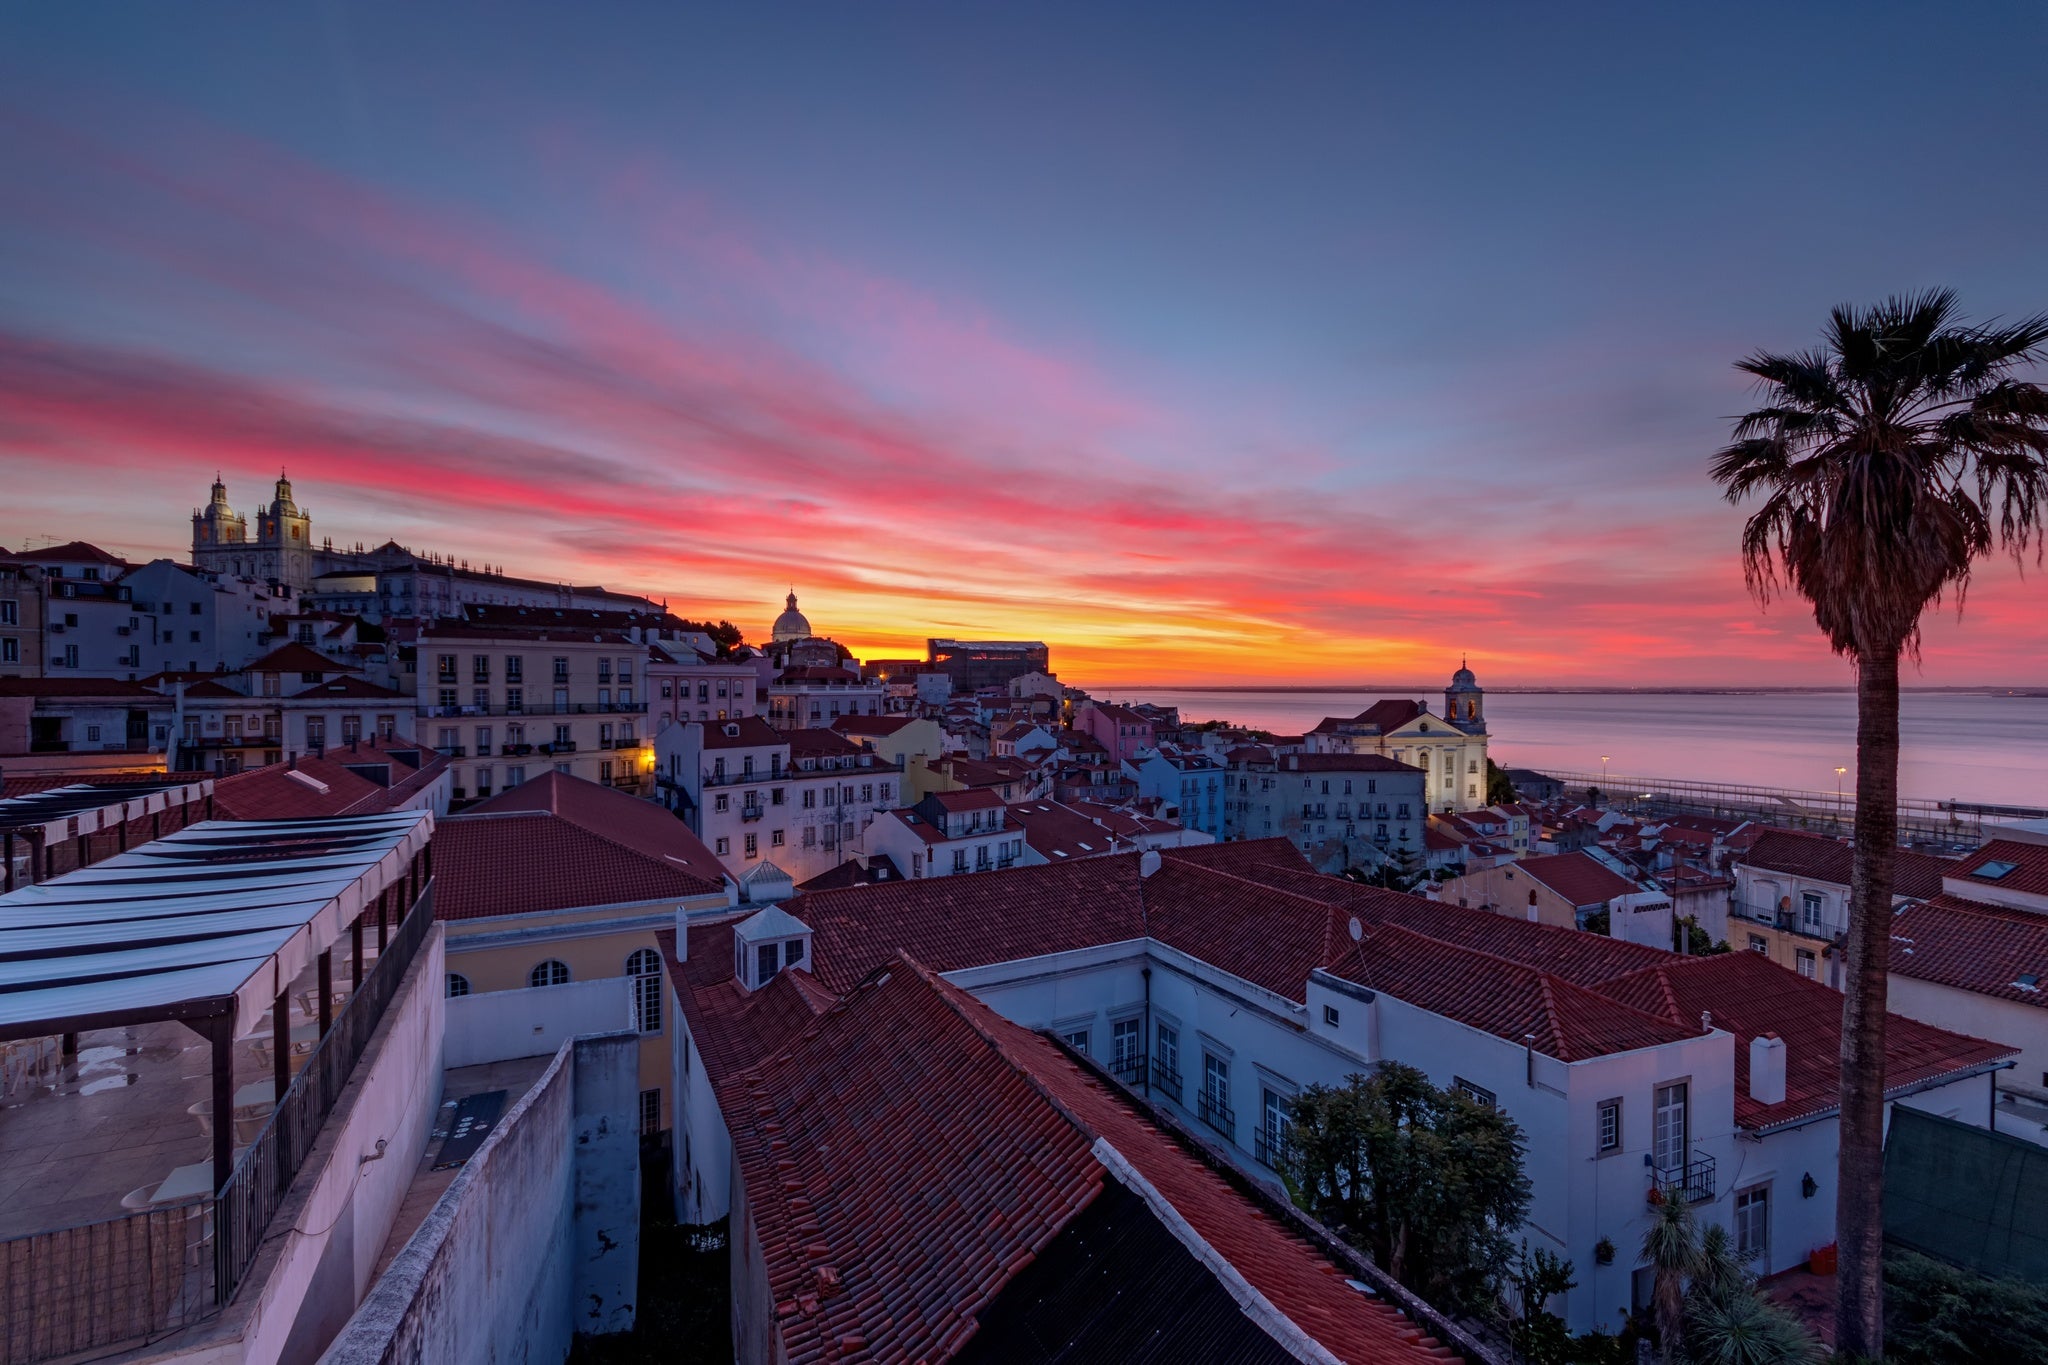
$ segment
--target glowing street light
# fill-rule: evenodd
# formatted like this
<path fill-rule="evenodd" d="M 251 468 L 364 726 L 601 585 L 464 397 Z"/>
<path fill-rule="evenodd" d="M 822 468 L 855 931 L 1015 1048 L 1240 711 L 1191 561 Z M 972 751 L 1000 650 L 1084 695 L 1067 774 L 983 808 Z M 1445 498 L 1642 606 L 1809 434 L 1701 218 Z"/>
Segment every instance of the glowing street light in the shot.
<path fill-rule="evenodd" d="M 1838 809 L 1841 804 L 1843 797 L 1842 786 L 1844 776 L 1847 770 L 1845 766 L 1836 766 L 1834 771 L 1837 777 L 1837 787 Z"/>

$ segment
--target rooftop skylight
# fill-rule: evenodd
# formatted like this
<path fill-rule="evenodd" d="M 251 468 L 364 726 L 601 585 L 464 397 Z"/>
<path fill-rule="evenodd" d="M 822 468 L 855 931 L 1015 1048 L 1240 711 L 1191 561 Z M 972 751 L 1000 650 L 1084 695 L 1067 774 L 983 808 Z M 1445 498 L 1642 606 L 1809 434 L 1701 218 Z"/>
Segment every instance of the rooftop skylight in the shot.
<path fill-rule="evenodd" d="M 1993 881 L 2000 880 L 2015 870 L 2018 864 L 2002 860 L 1994 860 L 1984 864 L 1969 874 L 1975 878 Z"/>

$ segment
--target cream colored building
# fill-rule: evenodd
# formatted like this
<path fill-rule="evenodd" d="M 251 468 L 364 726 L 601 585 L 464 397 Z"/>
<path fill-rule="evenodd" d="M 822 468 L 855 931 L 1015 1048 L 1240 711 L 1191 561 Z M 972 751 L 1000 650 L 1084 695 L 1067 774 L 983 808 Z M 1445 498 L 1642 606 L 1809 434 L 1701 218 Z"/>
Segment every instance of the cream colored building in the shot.
<path fill-rule="evenodd" d="M 1431 812 L 1463 812 L 1487 806 L 1488 734 L 1484 713 L 1484 694 L 1469 668 L 1461 666 L 1445 691 L 1443 714 L 1431 714 L 1427 702 L 1403 699 L 1379 701 L 1353 718 L 1328 717 L 1305 736 L 1308 753 L 1377 754 L 1425 771 L 1425 799 Z"/>
<path fill-rule="evenodd" d="M 416 645 L 416 737 L 453 759 L 456 802 L 487 797 L 552 770 L 641 796 L 652 791 L 653 751 L 647 729 L 647 648 L 623 633 L 599 630 L 519 630 L 441 621 L 423 628 Z"/>

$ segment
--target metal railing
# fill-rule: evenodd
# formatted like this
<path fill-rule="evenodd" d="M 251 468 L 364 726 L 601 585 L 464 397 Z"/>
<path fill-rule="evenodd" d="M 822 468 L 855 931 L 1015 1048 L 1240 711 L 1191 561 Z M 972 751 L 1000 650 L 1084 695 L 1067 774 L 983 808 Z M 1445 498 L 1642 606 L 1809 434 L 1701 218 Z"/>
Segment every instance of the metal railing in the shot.
<path fill-rule="evenodd" d="M 1689 1160 L 1677 1165 L 1654 1165 L 1653 1170 L 1657 1185 L 1662 1189 L 1678 1191 L 1692 1202 L 1705 1202 L 1714 1199 L 1716 1164 L 1713 1157 L 1695 1150 Z"/>
<path fill-rule="evenodd" d="M 1198 1119 L 1234 1143 L 1234 1111 L 1222 1097 L 1205 1088 L 1199 1092 L 1197 1109 Z"/>
<path fill-rule="evenodd" d="M 1731 817 L 1752 817 L 1801 828 L 1847 831 L 1853 825 L 1855 794 L 1852 786 L 1837 792 L 1679 779 L 1547 769 L 1547 774 L 1571 790 L 1599 787 L 1610 804 L 1626 804 L 1647 798 L 1651 813 L 1699 813 Z M 1986 820 L 2048 817 L 2048 807 L 1994 806 L 1957 800 L 1900 799 L 1896 808 L 1900 834 L 1916 834 L 1957 841 L 1974 841 Z"/>
<path fill-rule="evenodd" d="M 1177 1103 L 1181 1101 L 1183 1090 L 1183 1082 L 1181 1074 L 1174 1066 L 1155 1056 L 1152 1061 L 1152 1088 Z"/>
<path fill-rule="evenodd" d="M 1285 1127 L 1275 1129 L 1262 1124 L 1254 1133 L 1254 1157 L 1260 1164 L 1276 1171 L 1281 1170 L 1287 1158 L 1291 1142 Z"/>
<path fill-rule="evenodd" d="M 417 714 L 432 718 L 453 718 L 499 716 L 525 716 L 643 714 L 649 709 L 646 701 L 615 701 L 607 703 L 594 702 L 557 704 L 550 702 L 525 703 L 516 707 L 501 705 L 485 706 L 423 704 Z"/>
<path fill-rule="evenodd" d="M 1107 1068 L 1116 1079 L 1128 1086 L 1138 1086 L 1146 1079 L 1147 1058 L 1141 1052 L 1125 1052 L 1114 1055 Z"/>
<path fill-rule="evenodd" d="M 430 879 L 361 984 L 351 996 L 217 1196 L 147 1209 L 98 1222 L 0 1241 L 0 1365 L 27 1365 L 161 1335 L 205 1320 L 230 1300 L 248 1272 L 270 1222 L 433 924 Z"/>
<path fill-rule="evenodd" d="M 213 1254 L 216 1302 L 224 1305 L 231 1299 L 254 1259 L 268 1225 L 313 1146 L 432 925 L 433 882 L 430 878 L 362 983 L 343 1008 L 215 1198 Z"/>

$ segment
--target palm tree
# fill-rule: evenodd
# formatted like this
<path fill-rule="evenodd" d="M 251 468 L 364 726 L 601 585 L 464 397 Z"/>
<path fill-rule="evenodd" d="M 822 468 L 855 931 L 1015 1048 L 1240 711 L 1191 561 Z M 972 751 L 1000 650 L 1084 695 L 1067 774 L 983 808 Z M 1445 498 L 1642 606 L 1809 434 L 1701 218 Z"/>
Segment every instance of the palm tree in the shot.
<path fill-rule="evenodd" d="M 1831 648 L 1853 660 L 1858 682 L 1856 805 L 1842 1032 L 1837 1220 L 1840 1271 L 1836 1345 L 1845 1354 L 1874 1358 L 1882 1355 L 1881 1202 L 1888 928 L 1896 837 L 1899 663 L 1904 654 L 1917 656 L 1921 615 L 1952 592 L 1959 607 L 1976 561 L 2001 546 L 2019 559 L 2043 537 L 2044 496 L 2048 496 L 2048 392 L 2015 376 L 2044 357 L 2048 315 L 2002 327 L 1969 325 L 1959 316 L 1951 290 L 1832 311 L 1821 348 L 1795 354 L 1755 353 L 1737 365 L 1758 381 L 1764 405 L 1736 421 L 1730 443 L 1713 458 L 1712 473 L 1732 503 L 1762 496 L 1740 540 L 1748 587 L 1762 604 L 1787 587 L 1808 601 Z"/>
<path fill-rule="evenodd" d="M 1681 1190 L 1675 1187 L 1662 1190 L 1654 1219 L 1645 1232 L 1639 1259 L 1653 1270 L 1651 1305 L 1657 1327 L 1661 1353 L 1666 1365 L 1680 1359 L 1686 1285 L 1699 1269 L 1700 1243 L 1692 1206 Z"/>

